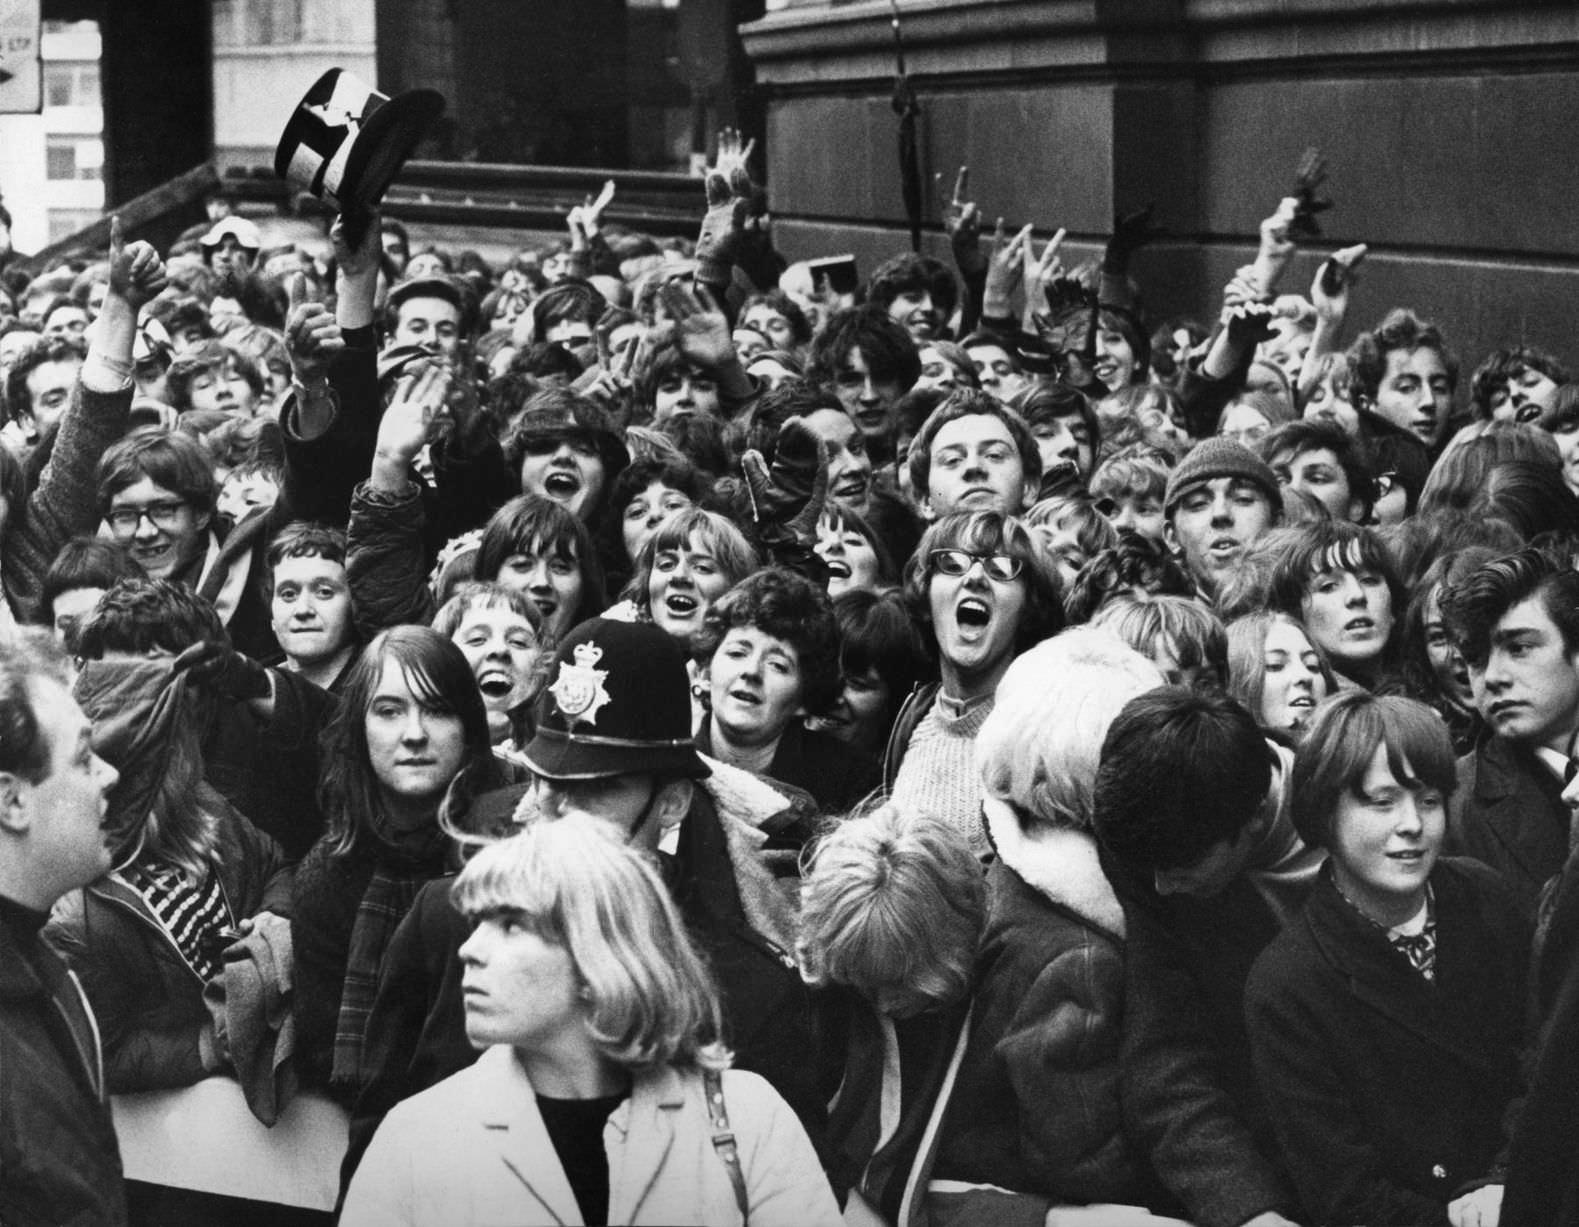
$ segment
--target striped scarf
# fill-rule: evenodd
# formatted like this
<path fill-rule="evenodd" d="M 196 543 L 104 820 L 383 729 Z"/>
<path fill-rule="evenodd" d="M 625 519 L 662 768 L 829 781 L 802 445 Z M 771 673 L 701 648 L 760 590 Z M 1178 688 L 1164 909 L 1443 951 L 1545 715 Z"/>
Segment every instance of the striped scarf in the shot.
<path fill-rule="evenodd" d="M 215 872 L 211 868 L 200 885 L 194 886 L 180 870 L 166 865 L 136 862 L 122 873 L 126 881 L 144 900 L 171 937 L 184 958 L 205 983 L 213 979 L 221 970 L 219 933 L 234 924 Z"/>
<path fill-rule="evenodd" d="M 408 913 L 421 887 L 444 872 L 448 840 L 436 827 L 399 851 L 378 839 L 377 865 L 359 904 L 348 947 L 347 967 L 336 1024 L 331 1080 L 333 1085 L 358 1090 L 364 1085 L 368 1071 L 364 1067 L 365 1034 L 385 953 L 396 929 Z"/>

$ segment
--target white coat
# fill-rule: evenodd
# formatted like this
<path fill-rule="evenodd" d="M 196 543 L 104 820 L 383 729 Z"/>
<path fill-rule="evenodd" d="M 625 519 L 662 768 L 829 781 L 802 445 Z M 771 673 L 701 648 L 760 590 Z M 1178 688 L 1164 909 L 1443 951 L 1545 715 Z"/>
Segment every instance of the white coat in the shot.
<path fill-rule="evenodd" d="M 538 1109 L 533 1088 L 510 1047 L 498 1046 L 485 1051 L 477 1063 L 395 1107 L 380 1126 L 350 1185 L 340 1227 L 483 1227 L 582 1224 L 579 1208 Z M 715 1148 L 700 1074 L 665 1069 L 637 1076 L 630 1097 L 611 1114 L 602 1134 L 610 1168 L 609 1224 L 701 1224 L 733 1227 L 743 1222 L 728 1169 Z M 810 1143 L 795 1115 L 767 1082 L 752 1073 L 729 1071 L 722 1076 L 726 1106 L 746 1182 L 750 1227 L 840 1227 L 840 1211 Z"/>

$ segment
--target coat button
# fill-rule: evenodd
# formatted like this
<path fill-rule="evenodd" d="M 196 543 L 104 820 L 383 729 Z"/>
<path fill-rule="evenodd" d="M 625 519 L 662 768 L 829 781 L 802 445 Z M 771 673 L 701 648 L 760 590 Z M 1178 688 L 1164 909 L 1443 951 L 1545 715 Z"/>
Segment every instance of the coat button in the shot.
<path fill-rule="evenodd" d="M 1441 1164 L 1433 1165 L 1432 1172 L 1433 1177 L 1439 1180 L 1446 1180 L 1447 1173 L 1445 1169 Z"/>

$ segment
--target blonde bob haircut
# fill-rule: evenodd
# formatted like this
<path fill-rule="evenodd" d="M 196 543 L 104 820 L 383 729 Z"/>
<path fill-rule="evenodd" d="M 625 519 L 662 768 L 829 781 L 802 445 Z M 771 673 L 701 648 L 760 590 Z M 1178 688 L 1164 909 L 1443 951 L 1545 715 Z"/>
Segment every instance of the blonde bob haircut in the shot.
<path fill-rule="evenodd" d="M 994 706 L 976 740 L 976 760 L 986 794 L 1012 805 L 1026 829 L 1038 824 L 1090 832 L 1092 828 L 1093 800 L 1102 747 L 1112 721 L 1132 698 L 1166 684 L 1158 667 L 1108 630 L 1078 626 L 1021 654 L 1009 667 L 999 685 Z"/>
<path fill-rule="evenodd" d="M 569 953 L 588 1005 L 587 1025 L 600 1052 L 616 1065 L 637 1072 L 667 1065 L 681 1069 L 724 1070 L 733 1058 L 722 1042 L 723 1026 L 718 990 L 709 969 L 693 943 L 652 859 L 600 823 L 569 820 L 533 823 L 519 833 L 483 848 L 463 869 L 452 888 L 452 902 L 470 921 L 507 913 L 542 940 Z"/>
<path fill-rule="evenodd" d="M 875 1003 L 882 988 L 906 988 L 943 1007 L 962 999 L 969 989 L 978 944 L 987 919 L 983 868 L 962 833 L 941 819 L 885 804 L 868 814 L 846 820 L 809 849 L 804 864 L 797 954 L 804 980 L 815 986 L 842 984 Z"/>

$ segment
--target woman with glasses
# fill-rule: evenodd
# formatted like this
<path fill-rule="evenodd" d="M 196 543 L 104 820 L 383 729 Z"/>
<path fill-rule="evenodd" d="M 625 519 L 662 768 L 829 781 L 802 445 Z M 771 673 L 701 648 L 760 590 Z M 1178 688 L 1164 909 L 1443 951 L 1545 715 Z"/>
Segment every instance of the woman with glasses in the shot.
<path fill-rule="evenodd" d="M 949 818 L 965 833 L 979 856 L 989 851 L 981 818 L 980 787 L 974 764 L 974 741 L 992 707 L 995 688 L 1016 654 L 1063 628 L 1062 598 L 1056 571 L 1037 534 L 1020 520 L 994 511 L 962 512 L 941 519 L 928 530 L 906 568 L 905 593 L 913 617 L 930 631 L 942 680 L 917 690 L 899 714 L 885 754 L 884 781 L 895 804 Z"/>

